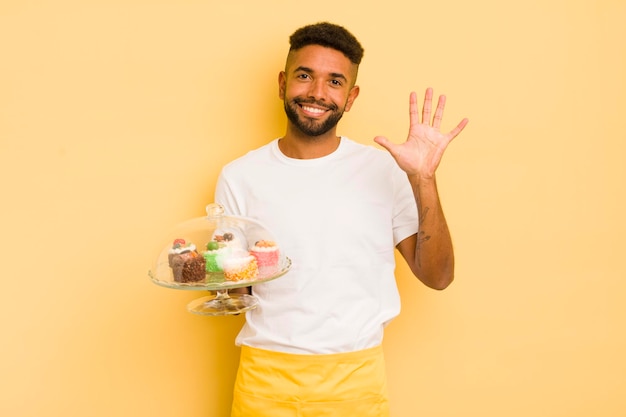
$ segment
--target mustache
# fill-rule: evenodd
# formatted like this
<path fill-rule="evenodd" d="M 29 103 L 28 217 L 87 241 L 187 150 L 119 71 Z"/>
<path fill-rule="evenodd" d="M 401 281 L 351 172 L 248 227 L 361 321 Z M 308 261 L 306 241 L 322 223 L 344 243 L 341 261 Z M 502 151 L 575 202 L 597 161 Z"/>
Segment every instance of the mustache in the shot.
<path fill-rule="evenodd" d="M 299 105 L 309 105 L 313 104 L 320 107 L 324 108 L 328 110 L 334 111 L 338 109 L 338 106 L 321 101 L 316 100 L 311 98 L 311 99 L 294 98 L 293 102 Z"/>

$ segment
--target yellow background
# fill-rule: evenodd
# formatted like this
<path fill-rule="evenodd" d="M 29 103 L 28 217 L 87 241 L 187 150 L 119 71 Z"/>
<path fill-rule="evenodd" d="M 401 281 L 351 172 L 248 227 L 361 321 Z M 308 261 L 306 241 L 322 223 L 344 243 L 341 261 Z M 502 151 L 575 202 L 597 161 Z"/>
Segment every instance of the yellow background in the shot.
<path fill-rule="evenodd" d="M 408 129 L 408 92 L 432 86 L 449 97 L 443 128 L 449 129 L 464 116 L 471 118 L 468 128 L 450 147 L 439 170 L 439 183 L 457 254 L 456 282 L 443 293 L 425 289 L 401 264 L 397 274 L 403 302 L 403 314 L 388 327 L 385 343 L 393 416 L 544 416 L 557 417 L 622 416 L 626 414 L 626 268 L 624 264 L 625 209 L 626 3 L 620 0 L 432 1 L 339 2 L 164 0 L 27 1 L 3 0 L 0 4 L 0 176 L 2 183 L 0 325 L 0 415 L 9 417 L 106 416 L 194 417 L 227 416 L 238 351 L 232 344 L 243 317 L 210 318 L 189 314 L 184 306 L 203 293 L 171 290 L 153 285 L 146 276 L 164 234 L 180 222 L 204 214 L 204 206 L 211 201 L 221 165 L 283 133 L 285 121 L 276 85 L 292 31 L 301 25 L 327 19 L 346 26 L 360 38 L 366 50 L 360 73 L 361 96 L 339 126 L 341 133 L 366 144 L 380 134 L 402 142 Z"/>

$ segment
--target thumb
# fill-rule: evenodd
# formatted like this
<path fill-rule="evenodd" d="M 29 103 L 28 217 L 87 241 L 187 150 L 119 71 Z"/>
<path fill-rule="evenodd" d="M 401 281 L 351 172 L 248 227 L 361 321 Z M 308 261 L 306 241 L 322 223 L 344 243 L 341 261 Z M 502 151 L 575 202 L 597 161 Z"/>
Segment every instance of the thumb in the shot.
<path fill-rule="evenodd" d="M 391 153 L 393 153 L 392 148 L 396 145 L 386 138 L 387 137 L 381 136 L 377 136 L 374 138 L 374 142 L 375 142 L 384 148 Z"/>

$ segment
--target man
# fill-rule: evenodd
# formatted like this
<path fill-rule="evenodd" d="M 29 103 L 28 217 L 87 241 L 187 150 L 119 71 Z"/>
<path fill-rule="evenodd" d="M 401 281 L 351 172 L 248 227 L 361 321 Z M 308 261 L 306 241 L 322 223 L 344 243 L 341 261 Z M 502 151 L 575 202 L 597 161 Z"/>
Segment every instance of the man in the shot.
<path fill-rule="evenodd" d="M 439 131 L 446 98 L 442 95 L 433 114 L 431 88 L 426 91 L 420 122 L 415 92 L 410 95 L 410 127 L 407 142 L 398 145 L 381 136 L 373 139 L 389 152 L 358 143 L 337 134 L 337 124 L 344 112 L 349 111 L 360 93 L 355 81 L 364 50 L 355 37 L 342 27 L 327 22 L 302 27 L 292 34 L 285 69 L 278 76 L 279 93 L 288 119 L 285 135 L 225 166 L 218 181 L 215 201 L 223 205 L 228 213 L 256 218 L 270 230 L 293 263 L 291 271 L 282 278 L 252 287 L 260 306 L 246 313 L 246 322 L 235 342 L 243 348 L 234 393 L 232 416 L 388 416 L 388 405 L 382 345 L 383 327 L 399 313 L 400 305 L 394 274 L 394 248 L 398 249 L 417 278 L 433 289 L 444 289 L 453 281 L 454 259 L 451 239 L 438 196 L 435 171 L 448 144 L 468 124 L 465 118 L 448 134 Z"/>

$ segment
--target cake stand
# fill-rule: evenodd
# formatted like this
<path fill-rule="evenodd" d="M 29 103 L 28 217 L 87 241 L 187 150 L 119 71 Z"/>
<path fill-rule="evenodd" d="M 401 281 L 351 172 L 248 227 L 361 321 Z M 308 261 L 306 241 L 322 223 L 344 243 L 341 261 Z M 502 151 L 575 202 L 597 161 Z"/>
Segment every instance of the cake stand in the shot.
<path fill-rule="evenodd" d="M 272 267 L 260 267 L 258 273 L 254 278 L 236 281 L 229 281 L 225 279 L 223 272 L 214 272 L 206 271 L 204 278 L 195 282 L 180 282 L 175 279 L 170 265 L 168 256 L 171 252 L 173 240 L 181 240 L 195 245 L 200 257 L 205 245 L 214 238 L 216 234 L 225 232 L 231 234 L 241 247 L 250 247 L 260 240 L 275 240 L 266 227 L 253 219 L 237 216 L 225 216 L 223 207 L 217 204 L 211 204 L 206 207 L 207 216 L 190 220 L 177 226 L 168 236 L 167 243 L 163 247 L 153 267 L 148 274 L 153 283 L 163 287 L 181 290 L 204 291 L 211 291 L 210 295 L 194 300 L 187 305 L 188 311 L 195 314 L 207 316 L 219 316 L 240 314 L 257 307 L 258 299 L 252 295 L 233 292 L 229 290 L 248 287 L 274 280 L 286 274 L 291 269 L 291 260 L 280 251 L 278 264 Z"/>
<path fill-rule="evenodd" d="M 283 257 L 280 262 L 278 267 L 273 273 L 262 275 L 254 279 L 238 281 L 226 281 L 222 273 L 207 273 L 207 277 L 204 282 L 183 283 L 167 280 L 162 280 L 157 278 L 150 270 L 149 275 L 155 284 L 168 288 L 183 290 L 210 291 L 214 291 L 215 293 L 192 301 L 187 306 L 188 311 L 195 314 L 212 316 L 229 315 L 234 315 L 239 314 L 257 307 L 258 303 L 257 298 L 249 294 L 235 293 L 230 293 L 229 290 L 247 287 L 270 281 L 280 277 L 288 272 L 291 266 L 291 261 L 288 257 Z"/>

